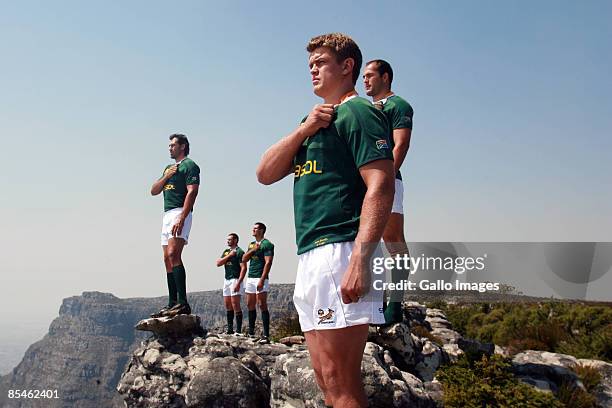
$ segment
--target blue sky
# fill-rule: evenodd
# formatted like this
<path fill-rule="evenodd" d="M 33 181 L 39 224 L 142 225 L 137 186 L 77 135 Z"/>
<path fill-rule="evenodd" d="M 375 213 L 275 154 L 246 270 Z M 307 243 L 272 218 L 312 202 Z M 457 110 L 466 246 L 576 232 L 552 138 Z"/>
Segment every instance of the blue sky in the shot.
<path fill-rule="evenodd" d="M 578 2 L 416 2 L 305 4 L 234 2 L 59 2 L 4 2 L 0 16 L 0 54 L 4 63 L 0 80 L 0 128 L 3 139 L 0 208 L 5 217 L 0 245 L 3 249 L 2 286 L 9 288 L 0 299 L 0 316 L 8 322 L 23 317 L 48 323 L 56 314 L 62 298 L 90 290 L 109 291 L 121 297 L 164 295 L 165 286 L 159 241 L 162 201 L 148 195 L 149 187 L 169 161 L 166 146 L 169 133 L 184 132 L 191 138 L 193 159 L 201 165 L 203 183 L 195 211 L 191 242 L 185 252 L 189 290 L 212 290 L 220 286 L 222 271 L 213 266 L 229 231 L 237 231 L 246 245 L 252 222 L 265 221 L 277 251 L 271 282 L 293 282 L 296 266 L 290 179 L 268 188 L 257 184 L 253 170 L 265 148 L 290 131 L 318 100 L 311 92 L 304 47 L 310 36 L 333 31 L 347 32 L 359 43 L 365 59 L 386 58 L 395 68 L 394 90 L 412 104 L 415 110 L 413 140 L 403 171 L 405 183 L 406 235 L 410 241 L 612 241 L 612 171 L 609 159 L 612 145 L 612 57 L 610 51 L 612 3 L 604 1 Z"/>

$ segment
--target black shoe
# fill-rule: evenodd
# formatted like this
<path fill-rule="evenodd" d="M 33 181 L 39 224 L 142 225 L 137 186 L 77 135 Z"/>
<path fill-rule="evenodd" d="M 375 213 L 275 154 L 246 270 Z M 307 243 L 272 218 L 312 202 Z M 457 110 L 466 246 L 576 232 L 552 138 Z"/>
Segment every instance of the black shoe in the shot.
<path fill-rule="evenodd" d="M 257 342 L 257 343 L 262 344 L 270 344 L 270 341 L 268 337 L 266 336 L 262 336 Z"/>
<path fill-rule="evenodd" d="M 232 330 L 226 330 L 224 334 L 229 335 L 233 335 L 236 333 Z"/>
<path fill-rule="evenodd" d="M 171 308 L 164 312 L 163 317 L 173 317 L 179 315 L 186 315 L 191 314 L 191 309 L 189 305 L 190 304 L 181 304 L 179 303 Z"/>
<path fill-rule="evenodd" d="M 169 305 L 165 306 L 157 312 L 150 315 L 151 318 L 156 318 L 163 317 L 165 313 L 175 306 L 176 305 Z"/>

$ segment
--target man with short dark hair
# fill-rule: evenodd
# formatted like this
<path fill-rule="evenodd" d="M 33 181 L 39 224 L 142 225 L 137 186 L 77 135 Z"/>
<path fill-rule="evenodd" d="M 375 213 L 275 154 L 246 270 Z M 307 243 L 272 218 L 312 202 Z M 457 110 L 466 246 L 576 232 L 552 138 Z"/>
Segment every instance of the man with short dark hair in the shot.
<path fill-rule="evenodd" d="M 168 304 L 158 312 L 151 315 L 152 317 L 173 316 L 180 314 L 191 314 L 191 309 L 187 301 L 186 288 L 186 274 L 182 259 L 182 252 L 185 245 L 187 245 L 192 222 L 192 212 L 199 189 L 200 177 L 200 169 L 194 161 L 187 157 L 189 153 L 189 142 L 186 136 L 182 134 L 174 134 L 169 137 L 170 142 L 169 147 L 170 157 L 175 160 L 174 164 L 165 167 L 162 177 L 151 186 L 151 194 L 155 196 L 163 191 L 164 201 L 164 212 L 161 235 L 161 241 L 166 272 L 169 297 Z"/>
<path fill-rule="evenodd" d="M 308 44 L 309 64 L 314 93 L 323 99 L 323 103 L 316 105 L 296 129 L 265 152 L 257 168 L 257 179 L 264 184 L 271 184 L 292 173 L 294 181 L 294 212 L 299 261 L 293 300 L 299 315 L 317 382 L 323 392 L 326 406 L 345 407 L 365 407 L 367 402 L 361 378 L 361 363 L 370 323 L 383 323 L 382 299 L 371 295 L 368 265 L 371 256 L 381 237 L 391 209 L 394 190 L 392 155 L 389 146 L 389 127 L 385 116 L 366 100 L 357 96 L 354 88 L 360 72 L 362 57 L 358 45 L 349 37 L 339 32 L 313 37 Z"/>
<path fill-rule="evenodd" d="M 242 258 L 243 262 L 249 262 L 249 264 L 246 287 L 248 315 L 248 336 L 254 336 L 255 323 L 257 315 L 256 306 L 258 306 L 261 312 L 263 328 L 263 335 L 259 342 L 264 344 L 269 343 L 270 329 L 270 317 L 267 302 L 267 294 L 269 290 L 269 273 L 272 265 L 274 254 L 274 244 L 264 237 L 267 229 L 264 223 L 256 222 L 253 227 L 253 237 L 256 239 L 250 243 L 247 251 Z"/>
<path fill-rule="evenodd" d="M 236 317 L 236 333 L 241 333 L 243 316 L 240 303 L 241 299 L 241 295 L 244 291 L 243 282 L 246 272 L 246 264 L 241 260 L 245 252 L 238 246 L 239 238 L 236 233 L 230 233 L 227 238 L 227 248 L 222 252 L 221 256 L 216 262 L 217 267 L 224 266 L 225 270 L 225 276 L 223 290 L 224 303 L 226 308 L 227 322 L 227 334 L 234 334 L 233 324 L 234 316 Z"/>
<path fill-rule="evenodd" d="M 393 70 L 387 61 L 378 59 L 370 61 L 366 64 L 363 77 L 366 94 L 371 97 L 375 106 L 385 114 L 392 128 L 392 136 L 390 140 L 394 159 L 394 169 L 396 174 L 394 202 L 391 213 L 383 234 L 383 239 L 391 257 L 408 255 L 408 250 L 404 234 L 403 186 L 400 168 L 405 158 L 409 148 L 412 129 L 413 110 L 409 103 L 391 91 L 391 84 L 393 80 Z M 403 291 L 396 290 L 390 293 L 389 302 L 385 308 L 385 320 L 387 324 L 403 321 L 402 307 Z M 392 281 L 396 283 L 406 279 L 409 271 L 392 269 Z"/>

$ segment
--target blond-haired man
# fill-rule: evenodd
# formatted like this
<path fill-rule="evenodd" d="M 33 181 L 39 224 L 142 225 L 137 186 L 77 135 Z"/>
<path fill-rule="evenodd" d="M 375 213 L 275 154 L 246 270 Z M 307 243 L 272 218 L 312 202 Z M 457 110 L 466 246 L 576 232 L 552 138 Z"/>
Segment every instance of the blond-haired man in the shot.
<path fill-rule="evenodd" d="M 323 103 L 316 105 L 296 129 L 265 152 L 257 169 L 258 180 L 264 184 L 271 184 L 292 173 L 294 180 L 294 212 L 299 261 L 294 298 L 318 383 L 324 394 L 326 405 L 340 407 L 365 407 L 367 403 L 361 379 L 361 362 L 368 333 L 368 323 L 383 323 L 382 299 L 368 294 L 369 260 L 375 245 L 379 242 L 391 210 L 394 192 L 393 158 L 390 150 L 389 129 L 385 116 L 366 100 L 357 96 L 354 88 L 360 72 L 362 57 L 358 45 L 349 37 L 339 32 L 313 37 L 308 44 L 309 64 L 314 93 L 323 99 Z"/>

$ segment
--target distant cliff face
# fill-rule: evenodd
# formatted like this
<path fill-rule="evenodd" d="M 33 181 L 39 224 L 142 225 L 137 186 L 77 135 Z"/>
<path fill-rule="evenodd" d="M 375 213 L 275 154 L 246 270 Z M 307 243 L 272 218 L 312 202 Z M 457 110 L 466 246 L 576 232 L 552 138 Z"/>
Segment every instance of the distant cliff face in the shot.
<path fill-rule="evenodd" d="M 68 406 L 92 408 L 123 406 L 123 402 L 116 392 L 117 384 L 132 351 L 149 336 L 133 330 L 136 323 L 164 305 L 166 298 L 142 298 L 120 299 L 110 294 L 95 292 L 86 292 L 81 296 L 74 296 L 64 300 L 58 317 L 51 323 L 48 334 L 41 340 L 31 345 L 26 352 L 22 361 L 13 371 L 0 379 L 0 407 L 64 407 Z M 189 299 L 193 312 L 201 317 L 203 327 L 222 327 L 226 318 L 220 291 L 189 293 Z M 272 285 L 269 297 L 272 318 L 293 308 L 291 300 L 294 285 Z M 42 399 L 7 399 L 8 389 L 31 390 L 57 390 L 59 400 Z M 243 308 L 246 313 L 246 307 L 243 302 Z"/>

